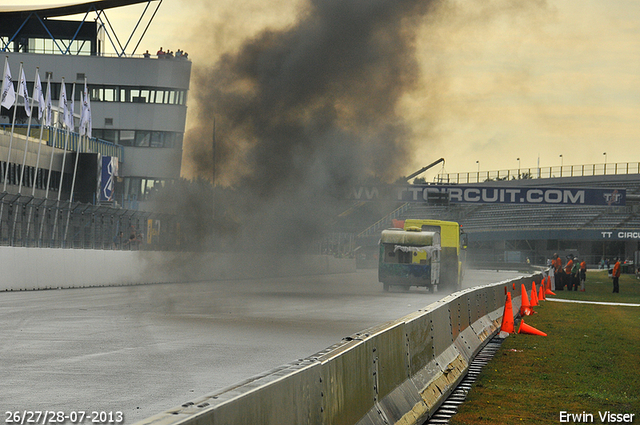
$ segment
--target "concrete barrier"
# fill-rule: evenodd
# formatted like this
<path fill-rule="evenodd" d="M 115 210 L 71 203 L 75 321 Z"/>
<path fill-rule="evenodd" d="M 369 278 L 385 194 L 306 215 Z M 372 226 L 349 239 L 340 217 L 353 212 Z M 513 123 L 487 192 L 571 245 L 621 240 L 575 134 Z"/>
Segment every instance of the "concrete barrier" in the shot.
<path fill-rule="evenodd" d="M 522 282 L 529 290 L 533 281 L 540 282 L 542 273 L 460 291 L 407 316 L 357 333 L 304 360 L 278 368 L 229 388 L 205 396 L 141 421 L 137 425 L 218 424 L 330 424 L 334 425 L 421 424 L 430 417 L 464 377 L 473 358 L 499 330 L 507 291 L 511 292 L 514 314 L 519 313 Z"/>
<path fill-rule="evenodd" d="M 259 278 L 355 272 L 355 259 L 340 259 L 325 255 L 303 255 L 277 260 L 272 257 L 251 255 L 216 253 L 206 253 L 98 250 L 0 247 L 0 263 L 5 265 L 0 283 L 0 291 L 62 288 L 198 281 Z"/>

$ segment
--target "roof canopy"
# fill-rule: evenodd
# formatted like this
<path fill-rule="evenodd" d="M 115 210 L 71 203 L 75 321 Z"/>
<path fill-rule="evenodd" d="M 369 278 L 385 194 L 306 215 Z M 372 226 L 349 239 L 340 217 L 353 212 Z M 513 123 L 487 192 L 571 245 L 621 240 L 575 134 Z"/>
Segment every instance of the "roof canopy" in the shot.
<path fill-rule="evenodd" d="M 0 34 L 3 38 L 0 43 L 0 51 L 40 53 L 31 51 L 31 39 L 51 39 L 55 45 L 60 54 L 83 54 L 99 55 L 103 54 L 102 48 L 104 43 L 99 43 L 97 37 L 98 31 L 105 30 L 102 34 L 107 36 L 118 56 L 125 56 L 134 55 L 137 48 L 146 32 L 163 0 L 95 0 L 91 1 L 80 1 L 55 5 L 27 6 L 0 6 Z M 106 15 L 105 9 L 146 3 L 144 10 L 131 34 L 123 45 Z M 131 43 L 134 36 L 148 10 L 151 14 L 137 42 Z M 59 18 L 73 15 L 85 15 L 81 20 L 61 20 L 48 18 Z M 153 12 L 149 11 L 150 4 L 157 1 L 157 6 Z M 92 12 L 97 16 L 93 21 L 87 19 Z M 134 46 L 132 50 L 126 51 L 130 45 Z"/>
<path fill-rule="evenodd" d="M 7 14 L 17 14 L 22 15 L 32 13 L 36 13 L 43 18 L 68 16 L 78 14 L 86 13 L 93 10 L 102 10 L 148 2 L 148 0 L 96 0 L 92 1 L 82 1 L 70 3 L 65 3 L 57 5 L 33 5 L 29 6 L 25 5 L 17 6 L 0 6 L 0 15 Z"/>

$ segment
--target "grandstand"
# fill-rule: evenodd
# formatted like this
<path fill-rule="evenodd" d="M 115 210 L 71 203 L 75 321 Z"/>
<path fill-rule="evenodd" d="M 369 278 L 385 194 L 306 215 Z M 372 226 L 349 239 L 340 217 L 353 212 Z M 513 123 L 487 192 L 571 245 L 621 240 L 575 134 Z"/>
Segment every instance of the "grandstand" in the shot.
<path fill-rule="evenodd" d="M 392 219 L 400 220 L 416 218 L 447 220 L 459 222 L 469 237 L 469 259 L 471 263 L 520 263 L 545 264 L 547 259 L 555 253 L 562 255 L 572 254 L 584 258 L 591 267 L 598 266 L 602 260 L 617 257 L 632 259 L 639 248 L 640 236 L 640 176 L 637 163 L 600 167 L 602 175 L 592 175 L 596 166 L 581 166 L 576 168 L 589 173 L 564 173 L 570 177 L 535 178 L 489 181 L 473 184 L 478 187 L 503 186 L 526 187 L 585 188 L 617 188 L 626 190 L 626 205 L 619 206 L 595 205 L 575 206 L 571 205 L 451 203 L 447 205 L 428 203 L 409 203 L 397 205 L 394 211 L 358 234 L 362 252 L 374 253 L 380 230 L 392 226 Z M 604 174 L 608 171 L 616 172 L 613 174 Z M 448 181 L 455 180 L 447 176 Z"/>

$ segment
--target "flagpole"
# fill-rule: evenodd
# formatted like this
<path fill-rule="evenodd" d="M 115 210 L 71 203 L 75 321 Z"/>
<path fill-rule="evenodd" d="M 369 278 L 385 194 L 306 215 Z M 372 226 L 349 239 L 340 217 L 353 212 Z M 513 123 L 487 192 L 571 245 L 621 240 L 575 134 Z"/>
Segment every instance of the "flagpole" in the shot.
<path fill-rule="evenodd" d="M 57 230 L 58 210 L 61 198 L 62 188 L 64 178 L 64 174 L 66 159 L 66 155 L 70 133 L 69 124 L 67 120 L 68 108 L 68 99 L 66 93 L 64 78 L 62 78 L 62 85 L 64 92 L 63 119 L 65 122 L 65 139 L 63 151 L 63 157 L 60 178 L 57 198 L 56 207 L 56 213 L 54 221 L 54 225 L 52 235 L 54 238 Z M 62 91 L 61 93 L 61 100 L 62 98 Z"/>
<path fill-rule="evenodd" d="M 69 209 L 65 229 L 63 242 L 66 244 L 67 237 L 73 199 L 77 170 L 79 158 L 81 152 L 82 144 L 82 134 L 79 134 L 79 138 L 78 145 L 76 148 L 76 153 L 74 169 L 72 180 L 71 190 L 69 200 Z M 74 84 L 73 94 L 75 91 L 75 82 Z M 79 126 L 82 127 L 82 121 Z M 85 86 L 86 84 L 86 77 L 85 79 Z M 84 102 L 81 103 L 84 104 Z M 82 115 L 82 109 L 81 112 Z"/>
<path fill-rule="evenodd" d="M 35 197 L 36 184 L 38 177 L 39 167 L 39 163 L 41 155 L 41 150 L 43 138 L 44 131 L 44 127 L 47 120 L 48 112 L 42 111 L 41 112 L 42 106 L 39 101 L 39 108 L 40 130 L 38 149 L 36 162 L 35 169 L 34 181 L 32 183 L 32 190 L 31 194 L 32 198 Z M 29 217 L 27 223 L 27 229 L 26 233 L 28 238 L 30 228 L 31 220 L 33 212 L 33 206 L 29 213 Z M 47 91 L 49 97 L 50 95 L 50 76 L 47 76 Z M 37 80 L 39 80 L 39 68 L 36 68 Z M 40 84 L 40 95 L 42 95 L 42 88 Z M 45 110 L 48 109 L 45 101 Z M 45 200 L 46 203 L 46 197 Z"/>
<path fill-rule="evenodd" d="M 23 160 L 20 172 L 20 177 L 19 181 L 18 194 L 21 198 L 21 191 L 22 189 L 25 171 L 26 161 L 29 143 L 29 137 L 31 126 L 33 110 L 33 101 L 29 102 L 28 117 L 29 117 L 25 142 Z M 22 93 L 25 100 L 25 111 L 27 111 L 28 93 L 26 85 L 26 78 L 23 71 L 20 75 L 19 86 L 18 92 L 25 91 Z M 11 240 L 14 241 L 11 246 L 15 246 L 15 236 L 18 214 L 16 213 L 13 220 Z M 36 75 L 34 78 L 34 91 L 35 89 L 35 83 L 38 75 L 36 69 Z M 22 243 L 24 247 L 24 235 L 22 235 Z M 33 99 L 33 91 L 32 93 L 32 101 Z"/>
<path fill-rule="evenodd" d="M 58 210 L 60 205 L 64 172 L 66 159 L 66 155 L 68 144 L 70 132 L 68 127 L 66 127 L 65 132 L 65 140 L 63 152 L 63 158 L 61 171 L 59 184 L 58 191 L 56 206 L 56 213 L 54 221 L 54 225 L 52 235 L 54 238 L 57 230 Z"/>
<path fill-rule="evenodd" d="M 28 150 L 29 138 L 30 131 L 32 119 L 33 109 L 33 91 L 32 94 L 32 101 L 29 106 L 29 117 L 25 145 L 22 165 L 19 185 L 18 194 L 21 194 L 25 170 L 27 154 Z M 38 68 L 36 68 L 36 75 L 34 78 L 34 91 L 35 89 L 35 83 L 38 76 Z M 26 91 L 26 80 L 25 83 L 24 81 Z"/>
<path fill-rule="evenodd" d="M 50 187 L 52 171 L 53 162 L 55 150 L 55 145 L 57 140 L 58 130 L 57 125 L 59 125 L 59 119 L 60 111 L 56 111 L 56 119 L 53 128 L 54 132 L 52 140 L 50 159 L 50 161 L 47 178 L 47 184 L 45 192 L 45 200 L 47 200 Z M 39 243 L 42 244 L 42 238 L 44 227 L 44 221 L 46 216 L 43 212 L 39 238 Z"/>
<path fill-rule="evenodd" d="M 12 101 L 15 107 L 16 99 L 15 92 L 13 88 L 13 84 L 8 63 L 8 56 L 5 56 L 5 61 L 3 71 L 2 97 L 1 101 L 2 103 L 0 107 L 5 107 L 6 109 L 10 109 L 5 103 L 6 96 L 8 95 L 10 91 L 14 93 L 14 98 Z M 3 214 L 4 204 L 4 198 L 0 202 L 0 234 L 2 231 L 2 224 L 1 222 Z M 4 177 L 5 184 L 2 192 L 6 192 L 6 171 Z M 12 142 L 13 133 L 13 129 L 10 136 Z M 5 166 L 8 171 L 8 163 L 6 163 Z"/>
<path fill-rule="evenodd" d="M 6 164 L 5 171 L 3 188 L 3 192 L 6 192 L 7 180 L 12 148 L 13 137 L 15 126 L 16 113 L 17 109 L 17 104 L 18 94 L 16 94 L 13 107 L 14 107 L 10 139 Z M 23 62 L 20 62 L 20 70 L 18 75 L 22 73 Z M 0 209 L 0 214 L 2 212 Z"/>
<path fill-rule="evenodd" d="M 42 140 L 43 142 L 44 127 L 47 122 L 47 115 L 43 111 L 42 116 L 44 117 L 40 119 L 40 127 L 39 144 L 36 163 L 36 178 L 37 180 L 37 175 L 41 154 Z M 47 76 L 47 92 L 50 97 L 50 76 Z M 36 185 L 34 180 L 34 184 L 32 186 L 32 196 L 35 196 Z M 48 108 L 45 103 L 45 108 Z M 49 125 L 50 127 L 50 122 Z"/>
<path fill-rule="evenodd" d="M 10 140 L 5 168 L 3 187 L 3 192 L 7 193 L 6 192 L 8 173 L 10 162 L 15 123 L 17 108 L 17 103 L 18 95 L 16 92 L 13 104 L 14 111 L 13 114 L 12 124 L 10 136 Z M 4 199 L 0 205 L 0 220 L 3 215 L 4 203 Z M 23 67 L 23 62 L 20 62 L 20 70 L 18 75 L 20 75 Z M 8 57 L 6 57 L 5 62 L 5 70 L 7 67 L 8 61 Z M 10 80 L 9 84 L 14 84 Z M 10 245 L 13 243 L 10 239 Z"/>

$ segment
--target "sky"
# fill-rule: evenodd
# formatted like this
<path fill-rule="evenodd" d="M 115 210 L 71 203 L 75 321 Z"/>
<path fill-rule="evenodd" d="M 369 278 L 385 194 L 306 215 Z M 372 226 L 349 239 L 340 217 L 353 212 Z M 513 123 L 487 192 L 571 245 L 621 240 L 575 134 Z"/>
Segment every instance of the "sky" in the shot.
<path fill-rule="evenodd" d="M 415 41 L 414 51 L 420 65 L 419 81 L 395 103 L 395 112 L 411 130 L 407 140 L 410 155 L 402 171 L 405 176 L 441 157 L 445 159 L 444 171 L 451 173 L 571 165 L 640 162 L 640 3 L 636 0 L 547 0 L 514 1 L 510 0 L 444 0 L 436 2 L 433 12 L 425 16 Z M 195 70 L 211 67 L 226 53 L 234 52 L 249 38 L 268 28 L 276 30 L 286 28 L 296 22 L 302 12 L 301 1 L 215 0 L 164 0 L 137 53 L 160 48 L 188 51 Z M 137 22 L 144 4 L 106 11 L 120 38 L 127 37 Z M 187 128 L 196 125 L 196 96 L 190 96 Z M 184 156 L 183 175 L 194 177 L 188 154 Z M 22 0 L 22 4 L 61 4 L 59 0 Z M 423 175 L 429 181 L 442 170 L 439 166 Z M 17 1 L 9 0 L 0 4 L 15 5 Z M 190 142 L 186 139 L 184 150 L 188 153 Z"/>

